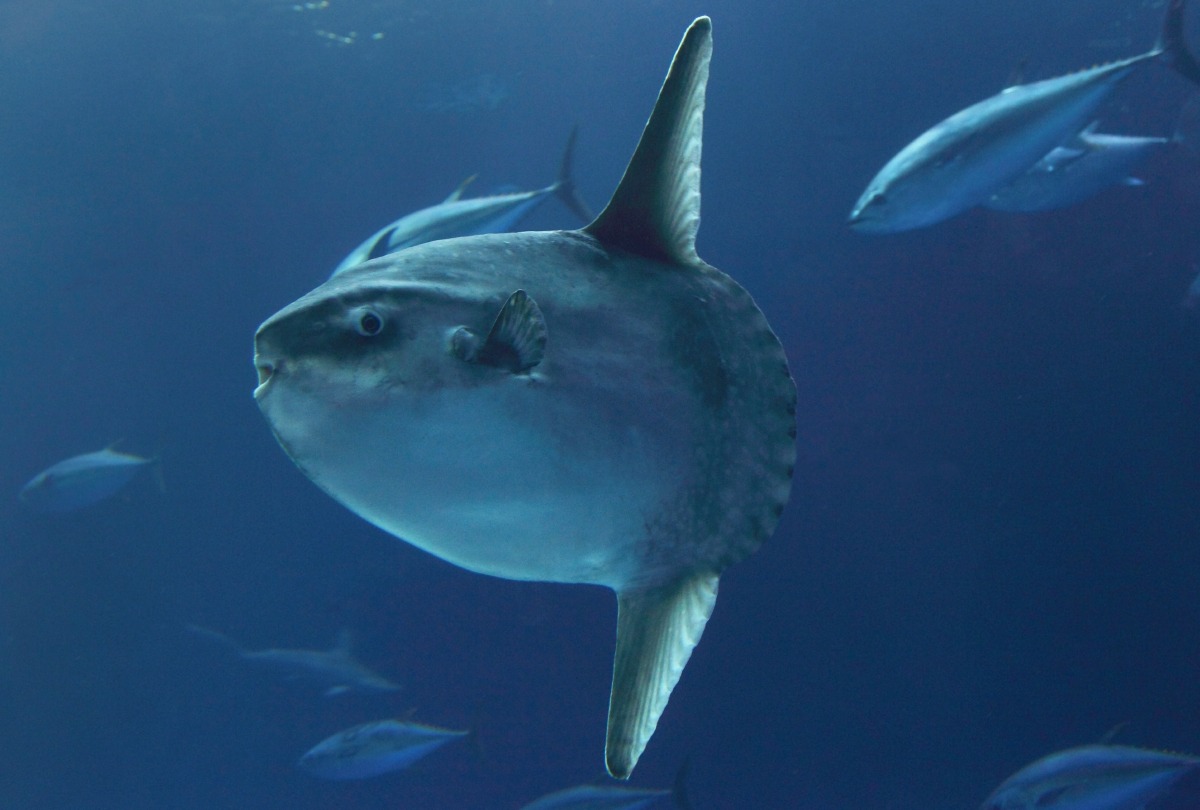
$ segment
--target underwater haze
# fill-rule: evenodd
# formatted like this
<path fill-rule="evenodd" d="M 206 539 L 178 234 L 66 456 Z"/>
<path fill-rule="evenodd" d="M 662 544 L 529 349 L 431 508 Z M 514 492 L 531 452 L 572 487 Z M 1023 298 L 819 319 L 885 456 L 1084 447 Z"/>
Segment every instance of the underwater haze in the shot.
<path fill-rule="evenodd" d="M 1099 741 L 1121 723 L 1118 743 L 1200 753 L 1200 316 L 1180 304 L 1200 267 L 1200 133 L 1188 131 L 1137 170 L 1145 186 L 1112 188 L 1073 208 L 1033 215 L 974 210 L 911 234 L 863 236 L 845 226 L 850 208 L 879 166 L 933 123 L 1015 81 L 1044 78 L 1150 49 L 1163 19 L 1160 0 L 914 0 L 902 3 L 513 0 L 131 0 L 121 3 L 0 0 L 0 227 L 5 285 L 0 312 L 0 808 L 290 808 L 514 808 L 571 785 L 601 781 L 616 613 L 608 590 L 495 579 L 460 570 L 376 530 L 313 486 L 280 449 L 254 402 L 253 333 L 264 319 L 322 282 L 353 246 L 396 217 L 440 202 L 473 173 L 469 195 L 547 187 L 576 123 L 575 184 L 594 210 L 603 208 L 634 149 L 681 34 L 697 14 L 712 16 L 715 46 L 706 110 L 699 254 L 751 292 L 785 347 L 798 390 L 798 454 L 791 501 L 773 538 L 722 577 L 721 599 L 630 784 L 668 788 L 684 762 L 694 808 L 975 809 L 1009 774 L 1050 752 Z M 296 767 L 303 752 L 342 729 L 392 717 L 472 734 L 406 769 L 361 781 L 322 781 Z M 58 461 L 117 443 L 121 450 L 156 459 L 160 476 L 140 475 L 103 503 L 56 515 L 30 510 L 17 496 L 28 480 Z M 1195 89 L 1161 64 L 1148 64 L 1115 91 L 1100 112 L 1103 131 L 1169 137 L 1195 116 Z M 225 634 L 247 649 L 329 650 L 348 637 L 356 660 L 401 689 L 338 692 L 258 666 L 213 639 Z M 521 227 L 577 228 L 577 218 L 550 198 Z M 1188 8 L 1187 41 L 1200 48 L 1200 9 Z"/>

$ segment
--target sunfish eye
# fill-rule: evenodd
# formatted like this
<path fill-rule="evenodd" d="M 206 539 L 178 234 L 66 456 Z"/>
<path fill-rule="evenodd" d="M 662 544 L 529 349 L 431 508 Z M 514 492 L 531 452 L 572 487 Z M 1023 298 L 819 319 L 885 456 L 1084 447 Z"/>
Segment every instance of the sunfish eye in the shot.
<path fill-rule="evenodd" d="M 372 337 L 378 335 L 383 330 L 384 324 L 383 318 L 376 312 L 369 308 L 363 307 L 358 309 L 352 313 L 352 320 L 355 330 L 361 335 L 365 337 Z"/>

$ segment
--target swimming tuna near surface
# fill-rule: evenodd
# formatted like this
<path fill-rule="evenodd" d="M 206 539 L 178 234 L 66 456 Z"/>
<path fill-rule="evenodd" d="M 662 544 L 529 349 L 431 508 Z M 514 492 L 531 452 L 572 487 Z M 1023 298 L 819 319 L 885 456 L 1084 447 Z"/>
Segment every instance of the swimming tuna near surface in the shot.
<path fill-rule="evenodd" d="M 406 768 L 449 742 L 468 736 L 469 732 L 452 730 L 389 719 L 361 724 L 334 734 L 316 745 L 302 756 L 297 764 L 298 768 L 317 777 L 334 780 L 348 780 L 368 778 Z"/>
<path fill-rule="evenodd" d="M 378 693 L 400 690 L 400 685 L 373 671 L 355 659 L 351 651 L 351 639 L 348 631 L 342 630 L 338 635 L 333 647 L 328 650 L 288 649 L 269 648 L 257 650 L 245 649 L 227 635 L 195 624 L 187 626 L 191 632 L 230 648 L 242 659 L 275 670 L 287 678 L 314 683 L 323 688 L 325 696 L 330 697 L 350 692 Z"/>
<path fill-rule="evenodd" d="M 1164 793 L 1183 776 L 1197 769 L 1200 758 L 1127 746 L 1105 745 L 1088 745 L 1051 754 L 1023 768 L 1004 781 L 983 803 L 981 810 L 1139 810 Z"/>
<path fill-rule="evenodd" d="M 604 211 L 583 230 L 484 235 L 432 242 L 348 270 L 270 317 L 255 335 L 256 399 L 283 449 L 317 485 L 357 514 L 395 536 L 465 569 L 510 579 L 605 585 L 618 594 L 617 636 L 606 742 L 606 764 L 612 776 L 630 776 L 714 607 L 721 571 L 750 554 L 771 535 L 789 498 L 796 451 L 796 392 L 782 346 L 748 293 L 727 275 L 703 262 L 695 253 L 704 98 L 712 47 L 710 20 L 702 16 L 687 30 L 626 173 Z"/>
<path fill-rule="evenodd" d="M 1098 133 L 1094 122 L 1077 135 L 1069 144 L 1055 148 L 1032 167 L 986 199 L 982 206 L 995 210 L 1030 213 L 1057 209 L 1077 204 L 1113 186 L 1140 186 L 1144 183 L 1130 173 L 1152 154 L 1172 142 L 1169 138 Z"/>
<path fill-rule="evenodd" d="M 1187 79 L 1200 85 L 1200 65 L 1187 50 L 1183 38 L 1184 0 L 1168 0 L 1160 41 L 1155 48 L 1143 54 L 1052 79 L 1008 87 L 1000 93 L 955 113 L 908 144 L 881 169 L 854 205 L 848 221 L 854 230 L 865 233 L 892 233 L 928 226 L 981 204 L 1083 128 L 1112 90 L 1138 66 L 1161 58 Z"/>
<path fill-rule="evenodd" d="M 68 512 L 96 504 L 114 495 L 127 485 L 142 468 L 157 463 L 157 459 L 146 458 L 117 451 L 111 446 L 102 450 L 79 455 L 60 461 L 38 474 L 21 489 L 18 497 L 24 504 L 38 511 L 49 512 Z"/>
<path fill-rule="evenodd" d="M 583 222 L 589 222 L 593 215 L 578 193 L 572 175 L 573 154 L 578 130 L 572 129 L 561 161 L 559 175 L 555 183 L 541 189 L 461 199 L 466 187 L 475 177 L 468 178 L 442 203 L 409 214 L 382 228 L 347 255 L 332 272 L 334 276 L 365 261 L 394 253 L 400 250 L 434 240 L 507 231 L 516 226 L 548 197 L 554 195 Z"/>

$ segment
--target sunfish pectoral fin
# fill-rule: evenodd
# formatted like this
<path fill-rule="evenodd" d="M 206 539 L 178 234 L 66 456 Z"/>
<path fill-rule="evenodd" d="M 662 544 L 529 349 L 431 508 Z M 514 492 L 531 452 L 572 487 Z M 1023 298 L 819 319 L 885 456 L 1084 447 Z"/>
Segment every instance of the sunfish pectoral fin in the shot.
<path fill-rule="evenodd" d="M 607 245 L 651 258 L 684 265 L 699 262 L 694 244 L 699 223 L 700 201 L 700 165 L 705 92 L 712 52 L 711 20 L 700 16 L 688 29 L 675 55 L 653 111 L 615 193 L 602 213 L 583 230 Z"/>
<path fill-rule="evenodd" d="M 459 328 L 452 337 L 452 349 L 460 359 L 509 371 L 515 374 L 528 372 L 543 360 L 547 339 L 547 330 L 544 318 L 536 302 L 523 290 L 517 290 L 510 295 L 494 321 L 488 334 L 482 341 L 467 328 Z"/>
<path fill-rule="evenodd" d="M 618 591 L 618 614 L 617 637 L 606 741 L 606 765 L 611 776 L 622 779 L 628 778 L 652 734 L 693 648 L 698 642 L 715 603 L 719 574 L 707 572 L 695 572 L 662 586 Z"/>

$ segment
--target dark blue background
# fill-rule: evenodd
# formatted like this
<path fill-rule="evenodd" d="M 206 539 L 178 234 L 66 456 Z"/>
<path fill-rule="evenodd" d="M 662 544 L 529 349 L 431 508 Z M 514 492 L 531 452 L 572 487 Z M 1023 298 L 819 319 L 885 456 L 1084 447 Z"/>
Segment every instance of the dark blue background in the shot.
<path fill-rule="evenodd" d="M 259 321 L 319 282 L 351 247 L 394 216 L 438 201 L 475 171 L 479 188 L 549 183 L 570 125 L 581 124 L 577 172 L 582 191 L 598 209 L 620 177 L 685 24 L 701 12 L 714 16 L 716 47 L 707 114 L 701 254 L 752 291 L 787 347 L 800 393 L 800 453 L 793 500 L 773 541 L 723 577 L 720 603 L 635 776 L 636 785 L 664 785 L 689 755 L 696 808 L 971 808 L 1017 766 L 1128 721 L 1123 743 L 1199 749 L 1200 326 L 1178 307 L 1200 253 L 1200 159 L 1187 148 L 1172 149 L 1145 168 L 1146 188 L 1118 189 L 1075 209 L 1030 218 L 975 211 L 921 232 L 879 239 L 850 234 L 841 222 L 869 177 L 903 144 L 948 113 L 999 90 L 1024 58 L 1033 79 L 1137 52 L 1153 43 L 1161 10 L 1133 0 L 841 2 L 339 2 L 303 13 L 275 0 L 0 1 L 0 242 L 4 249 L 0 328 L 0 492 L 13 492 L 48 463 L 125 438 L 125 449 L 162 454 L 166 495 L 145 478 L 100 507 L 61 518 L 30 514 L 0 497 L 0 806 L 30 808 L 514 808 L 548 790 L 599 778 L 616 609 L 604 590 L 506 582 L 463 573 L 375 531 L 316 490 L 280 452 L 252 401 L 251 337 Z M 299 753 L 342 726 L 411 711 L 423 722 L 479 729 L 480 749 L 448 748 L 405 774 L 350 785 L 318 782 L 293 769 Z M 353 628 L 362 658 L 406 685 L 397 696 L 327 698 L 245 667 L 182 628 L 189 621 L 217 627 L 253 646 L 327 646 L 340 626 Z M 1151 65 L 1124 85 L 1105 109 L 1106 130 L 1169 134 L 1189 89 L 1163 67 Z M 436 112 L 427 108 L 448 87 L 488 73 L 509 91 L 497 109 Z M 573 228 L 569 213 L 551 201 L 527 225 Z M 353 46 L 334 46 L 314 30 L 360 33 Z"/>

